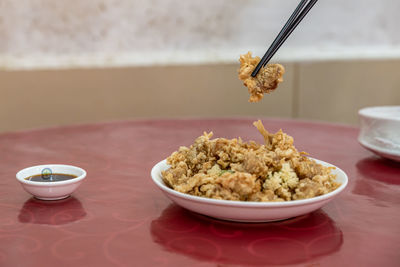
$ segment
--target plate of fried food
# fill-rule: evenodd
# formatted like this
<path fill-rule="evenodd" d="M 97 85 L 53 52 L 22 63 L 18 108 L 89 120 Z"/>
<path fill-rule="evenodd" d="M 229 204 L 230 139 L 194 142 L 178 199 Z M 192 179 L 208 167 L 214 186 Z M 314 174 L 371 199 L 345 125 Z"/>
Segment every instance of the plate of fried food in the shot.
<path fill-rule="evenodd" d="M 243 222 L 265 222 L 282 220 L 306 214 L 318 209 L 339 195 L 345 188 L 348 182 L 346 173 L 334 165 L 309 157 L 307 153 L 298 151 L 294 145 L 294 139 L 281 130 L 274 134 L 267 131 L 260 120 L 253 123 L 263 137 L 265 144 L 259 144 L 253 141 L 246 142 L 239 138 L 230 139 L 216 138 L 212 139 L 213 133 L 205 133 L 197 138 L 191 146 L 187 147 L 182 146 L 165 160 L 160 161 L 151 169 L 151 175 L 154 182 L 165 195 L 178 205 L 197 213 L 223 220 Z"/>

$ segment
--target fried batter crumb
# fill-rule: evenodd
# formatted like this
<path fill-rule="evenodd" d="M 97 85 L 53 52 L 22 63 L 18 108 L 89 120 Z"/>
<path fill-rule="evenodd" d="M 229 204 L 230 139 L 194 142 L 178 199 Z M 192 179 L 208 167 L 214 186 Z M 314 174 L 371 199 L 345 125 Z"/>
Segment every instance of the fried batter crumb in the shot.
<path fill-rule="evenodd" d="M 196 139 L 190 147 L 182 147 L 167 158 L 167 162 L 171 167 L 167 170 L 162 172 L 163 179 L 166 185 L 177 191 L 197 196 L 225 200 L 254 201 L 286 201 L 310 198 L 328 193 L 336 189 L 340 185 L 334 181 L 336 176 L 331 173 L 332 168 L 323 166 L 306 156 L 306 153 L 297 151 L 293 144 L 294 139 L 281 130 L 274 134 L 269 133 L 263 126 L 261 121 L 256 121 L 254 125 L 264 137 L 265 144 L 261 145 L 252 141 L 244 142 L 239 138 L 230 140 L 223 138 L 210 139 L 214 133 L 205 133 Z"/>
<path fill-rule="evenodd" d="M 260 101 L 263 97 L 265 93 L 269 93 L 276 89 L 283 80 L 283 74 L 286 72 L 283 66 L 279 64 L 267 64 L 267 66 L 260 69 L 260 70 L 256 77 L 252 77 L 251 75 L 253 71 L 261 59 L 258 56 L 253 58 L 251 52 L 246 53 L 248 54 L 241 55 L 239 61 L 240 61 L 239 78 L 244 84 L 248 89 L 250 95 L 249 102 L 256 102 Z"/>

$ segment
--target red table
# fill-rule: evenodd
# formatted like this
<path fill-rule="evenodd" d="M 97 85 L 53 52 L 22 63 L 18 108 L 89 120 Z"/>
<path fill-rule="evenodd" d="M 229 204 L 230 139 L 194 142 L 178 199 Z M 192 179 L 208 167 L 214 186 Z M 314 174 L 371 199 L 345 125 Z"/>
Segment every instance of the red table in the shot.
<path fill-rule="evenodd" d="M 235 137 L 262 142 L 262 138 L 251 124 L 251 119 L 226 119 L 222 120 L 157 120 L 122 122 L 64 127 L 0 134 L 0 266 L 230 266 L 400 266 L 400 164 L 379 158 L 362 148 L 357 142 L 358 128 L 337 125 L 286 120 L 264 119 L 264 125 L 271 131 L 282 129 L 294 137 L 296 148 L 309 152 L 313 157 L 335 164 L 344 170 L 349 176 L 349 185 L 343 194 L 323 208 L 308 215 L 280 222 L 255 224 L 235 223 L 217 220 L 192 213 L 172 204 L 151 181 L 150 170 L 155 163 L 165 158 L 180 145 L 188 145 L 204 131 L 213 131 L 216 137 Z M 15 173 L 22 168 L 43 163 L 59 163 L 77 165 L 87 170 L 88 178 L 70 198 L 59 201 L 38 201 L 23 190 L 15 178 Z"/>

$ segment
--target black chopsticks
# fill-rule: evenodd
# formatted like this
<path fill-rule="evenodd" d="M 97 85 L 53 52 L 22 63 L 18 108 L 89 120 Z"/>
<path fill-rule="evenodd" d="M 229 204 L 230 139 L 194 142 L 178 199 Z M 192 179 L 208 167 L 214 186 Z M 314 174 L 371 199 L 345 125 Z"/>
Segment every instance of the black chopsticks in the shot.
<path fill-rule="evenodd" d="M 260 69 L 266 65 L 273 56 L 294 30 L 307 14 L 315 4 L 319 0 L 301 0 L 301 1 L 284 26 L 267 51 L 254 70 L 251 75 L 253 78 L 257 75 Z"/>

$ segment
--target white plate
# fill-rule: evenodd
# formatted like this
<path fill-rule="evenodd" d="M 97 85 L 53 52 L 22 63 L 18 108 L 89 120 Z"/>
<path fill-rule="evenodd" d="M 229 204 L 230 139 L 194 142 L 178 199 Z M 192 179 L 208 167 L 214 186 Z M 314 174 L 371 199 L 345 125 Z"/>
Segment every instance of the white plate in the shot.
<path fill-rule="evenodd" d="M 385 149 L 387 148 L 377 146 L 368 142 L 368 141 L 361 138 L 358 139 L 358 140 L 361 145 L 367 149 L 380 156 L 385 158 L 394 160 L 400 162 L 400 150 Z"/>
<path fill-rule="evenodd" d="M 378 155 L 387 158 L 398 161 L 400 161 L 400 106 L 376 106 L 374 107 L 367 107 L 362 109 L 358 112 L 360 120 L 360 131 L 358 139 L 360 144 Z"/>
<path fill-rule="evenodd" d="M 337 175 L 336 182 L 342 183 L 336 190 L 324 195 L 308 199 L 283 202 L 249 202 L 239 201 L 219 200 L 194 196 L 187 194 L 181 193 L 172 189 L 165 185 L 162 178 L 161 171 L 167 170 L 170 166 L 163 160 L 155 165 L 151 171 L 151 175 L 154 182 L 162 191 L 165 195 L 178 205 L 195 212 L 212 217 L 224 220 L 244 222 L 262 222 L 282 220 L 306 214 L 318 209 L 336 197 L 346 186 L 348 182 L 348 177 L 342 170 L 331 164 L 318 160 L 315 161 L 324 166 L 337 168 L 331 172 Z"/>

